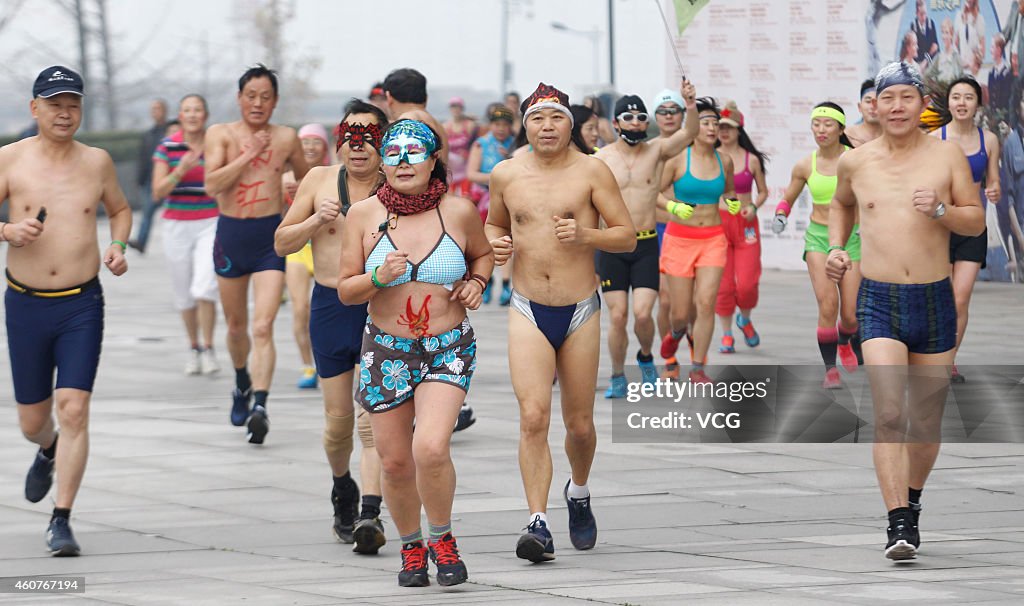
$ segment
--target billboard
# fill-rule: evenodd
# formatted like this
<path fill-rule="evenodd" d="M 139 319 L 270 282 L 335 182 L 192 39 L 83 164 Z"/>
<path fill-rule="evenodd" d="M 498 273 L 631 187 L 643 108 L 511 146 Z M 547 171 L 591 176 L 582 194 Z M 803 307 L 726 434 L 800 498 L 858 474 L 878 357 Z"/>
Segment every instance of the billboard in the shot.
<path fill-rule="evenodd" d="M 792 166 L 816 149 L 810 130 L 810 109 L 820 101 L 834 101 L 844 108 L 850 125 L 860 121 L 857 105 L 861 81 L 876 74 L 880 66 L 903 57 L 917 62 L 934 90 L 944 90 L 947 82 L 966 73 L 975 77 L 983 88 L 983 105 L 978 115 L 978 125 L 996 134 L 1001 142 L 1000 164 L 1001 198 L 996 205 L 985 202 L 988 231 L 987 266 L 980 279 L 1024 282 L 1024 105 L 1021 100 L 1021 56 L 1024 52 L 1024 0 L 714 0 L 693 17 L 685 32 L 671 40 L 699 94 L 735 100 L 746 116 L 746 129 L 758 147 L 772 157 L 767 167 L 768 202 L 760 214 L 764 267 L 802 270 L 803 239 L 812 206 L 806 189 L 794 202 L 788 230 L 776 237 L 770 229 L 772 211 L 789 183 Z M 666 44 L 667 83 L 677 82 L 680 74 L 670 46 Z M 662 3 L 667 15 L 674 15 L 676 2 L 666 0 Z"/>

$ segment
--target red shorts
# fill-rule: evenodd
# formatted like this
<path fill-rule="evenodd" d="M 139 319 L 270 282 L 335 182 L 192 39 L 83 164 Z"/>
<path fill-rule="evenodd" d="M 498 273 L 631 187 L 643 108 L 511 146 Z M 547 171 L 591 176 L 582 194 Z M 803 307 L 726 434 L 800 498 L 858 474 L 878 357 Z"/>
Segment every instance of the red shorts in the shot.
<path fill-rule="evenodd" d="M 721 225 L 706 227 L 693 227 L 676 224 L 671 224 L 663 239 L 660 261 L 660 272 L 674 277 L 695 278 L 696 268 L 703 267 L 726 267 L 728 242 Z"/>

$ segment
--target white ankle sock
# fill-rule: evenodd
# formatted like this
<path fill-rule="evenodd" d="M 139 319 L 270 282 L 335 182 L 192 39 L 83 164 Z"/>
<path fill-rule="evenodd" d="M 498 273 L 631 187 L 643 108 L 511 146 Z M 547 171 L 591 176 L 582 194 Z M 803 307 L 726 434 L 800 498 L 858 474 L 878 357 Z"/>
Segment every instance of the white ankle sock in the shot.
<path fill-rule="evenodd" d="M 567 497 L 575 499 L 581 499 L 590 496 L 590 492 L 588 487 L 586 484 L 579 486 L 570 480 L 567 492 Z"/>
<path fill-rule="evenodd" d="M 535 519 L 539 518 L 546 526 L 547 524 L 547 517 L 545 512 L 537 512 L 530 515 L 530 523 L 532 523 Z"/>

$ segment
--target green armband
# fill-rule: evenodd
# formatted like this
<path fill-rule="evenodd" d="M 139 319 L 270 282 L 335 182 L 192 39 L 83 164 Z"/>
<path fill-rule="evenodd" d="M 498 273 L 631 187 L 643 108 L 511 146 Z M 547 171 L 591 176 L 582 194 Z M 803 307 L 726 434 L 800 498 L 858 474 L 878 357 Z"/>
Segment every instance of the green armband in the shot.
<path fill-rule="evenodd" d="M 124 242 L 117 240 L 111 240 L 111 245 L 115 244 L 119 245 L 122 249 L 122 252 L 126 252 L 127 246 Z"/>
<path fill-rule="evenodd" d="M 375 287 L 380 288 L 385 288 L 385 285 L 380 282 L 377 277 L 377 269 L 381 266 L 377 265 L 373 270 L 371 275 L 371 279 Z"/>

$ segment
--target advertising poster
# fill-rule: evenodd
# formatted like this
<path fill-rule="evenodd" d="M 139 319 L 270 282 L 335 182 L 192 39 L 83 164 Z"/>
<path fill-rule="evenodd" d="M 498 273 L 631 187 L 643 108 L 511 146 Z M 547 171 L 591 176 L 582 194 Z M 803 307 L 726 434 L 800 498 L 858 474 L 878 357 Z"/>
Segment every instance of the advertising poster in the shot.
<path fill-rule="evenodd" d="M 695 14 L 683 33 L 671 41 L 700 96 L 713 95 L 721 103 L 734 99 L 746 117 L 746 130 L 757 146 L 771 157 L 766 171 L 770 198 L 760 213 L 765 268 L 802 269 L 803 238 L 812 206 L 807 189 L 795 200 L 787 231 L 777 236 L 770 231 L 773 210 L 789 182 L 792 166 L 815 150 L 809 116 L 812 106 L 828 100 L 844 107 L 848 126 L 862 121 L 857 105 L 862 80 L 874 77 L 881 65 L 899 59 L 912 60 L 922 69 L 929 87 L 943 97 L 950 81 L 965 74 L 974 77 L 983 89 L 983 104 L 978 113 L 976 125 L 998 135 L 1001 195 L 997 204 L 990 204 L 981 196 L 986 208 L 988 249 L 987 266 L 978 277 L 984 280 L 1024 282 L 1024 102 L 1020 59 L 1024 49 L 1024 2 L 1009 0 L 715 0 Z M 667 42 L 667 83 L 676 82 L 680 74 Z M 676 2 L 664 1 L 666 13 L 673 14 Z"/>

